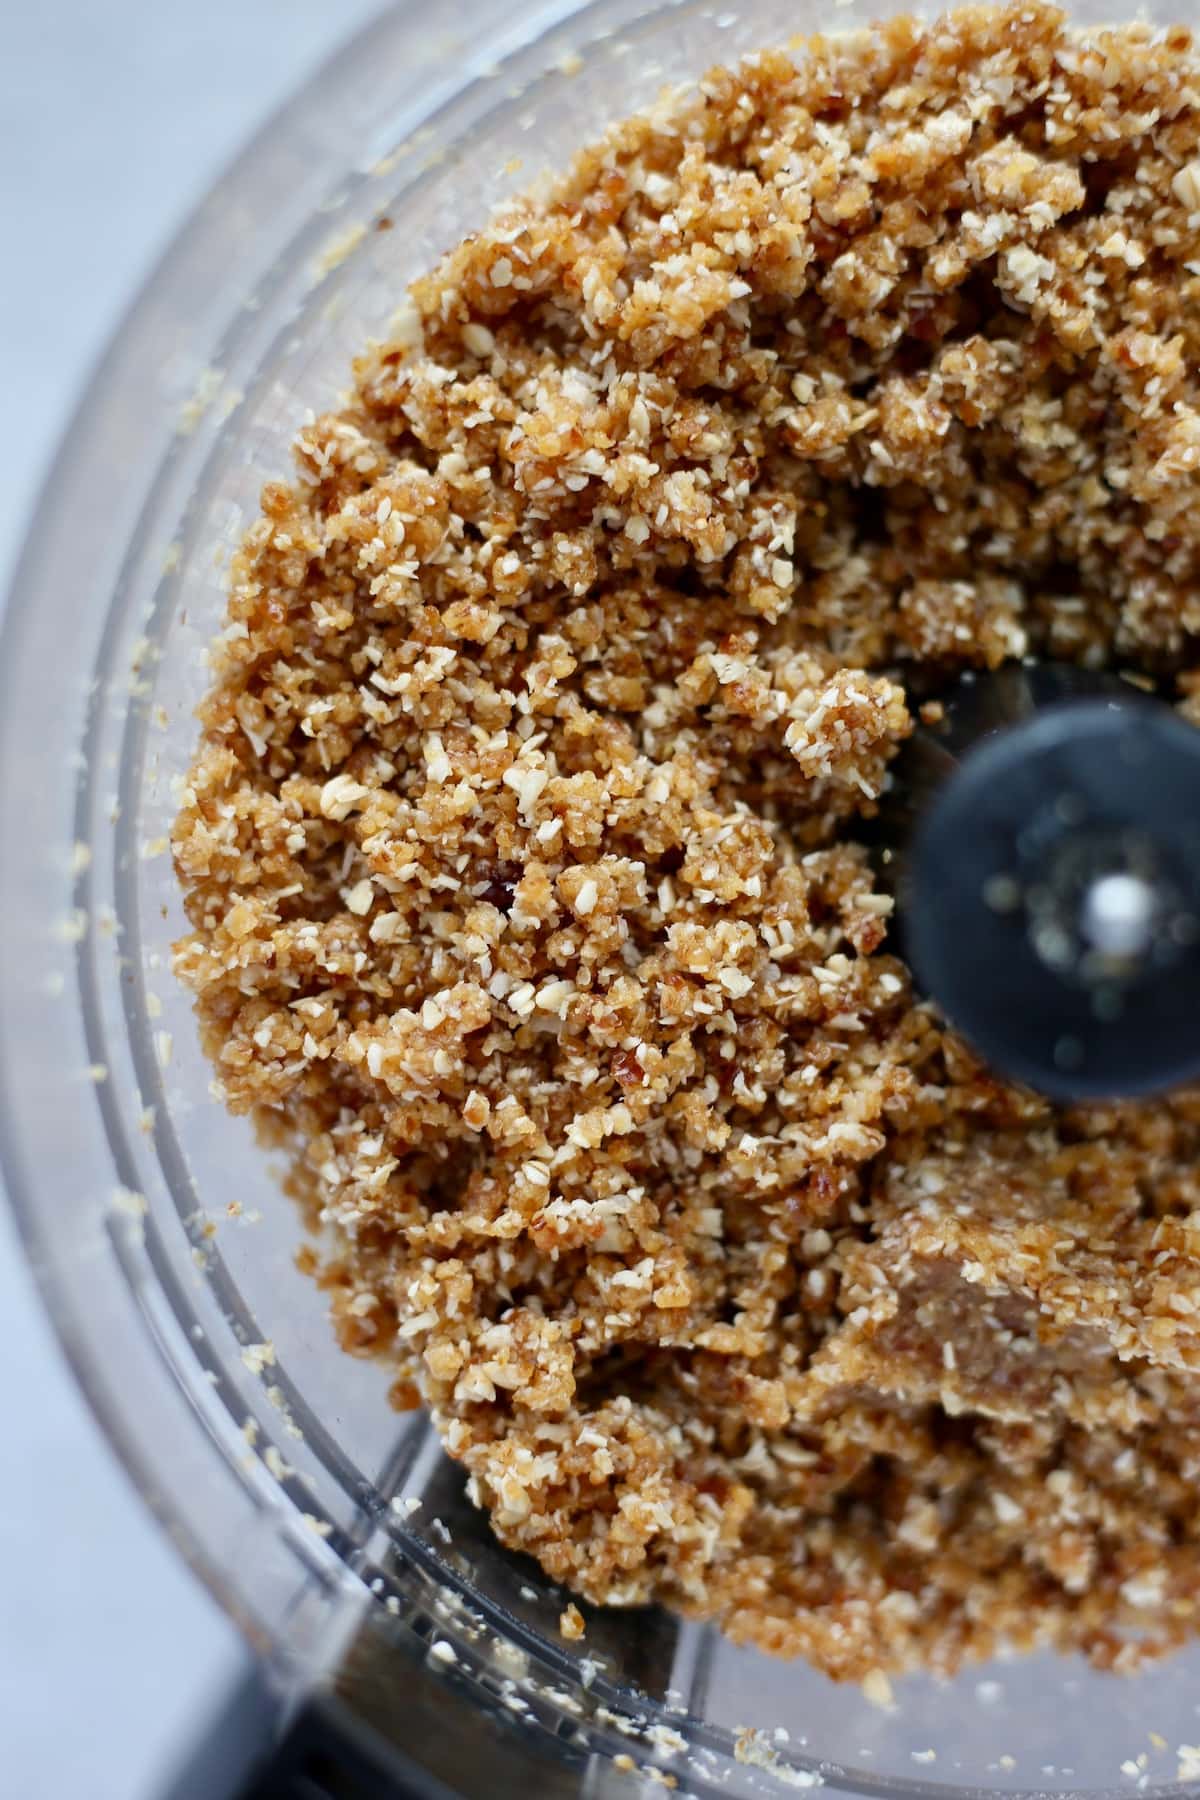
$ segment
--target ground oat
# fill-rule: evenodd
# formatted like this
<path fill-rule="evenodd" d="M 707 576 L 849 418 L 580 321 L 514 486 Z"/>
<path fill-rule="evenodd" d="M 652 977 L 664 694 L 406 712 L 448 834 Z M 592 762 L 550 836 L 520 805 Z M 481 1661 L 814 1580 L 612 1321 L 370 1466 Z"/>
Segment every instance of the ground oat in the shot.
<path fill-rule="evenodd" d="M 294 483 L 272 482 L 237 560 L 202 741 L 172 840 L 194 930 L 177 951 L 227 1102 L 286 1133 L 305 1195 L 341 1246 L 324 1268 L 342 1344 L 394 1364 L 399 1404 L 426 1403 L 500 1537 L 593 1601 L 664 1603 L 848 1679 L 1048 1642 L 1124 1668 L 1193 1632 L 1200 1609 L 1200 1098 L 1062 1112 L 992 1077 L 915 995 L 886 942 L 889 906 L 855 837 L 908 725 L 906 673 L 1035 653 L 1177 675 L 1182 704 L 1200 715 L 1200 66 L 1186 29 L 1068 33 L 1061 14 L 1037 4 L 886 26 L 717 70 L 585 152 L 549 200 L 514 204 L 419 283 L 395 337 L 361 357 L 352 403 L 300 431 Z"/>

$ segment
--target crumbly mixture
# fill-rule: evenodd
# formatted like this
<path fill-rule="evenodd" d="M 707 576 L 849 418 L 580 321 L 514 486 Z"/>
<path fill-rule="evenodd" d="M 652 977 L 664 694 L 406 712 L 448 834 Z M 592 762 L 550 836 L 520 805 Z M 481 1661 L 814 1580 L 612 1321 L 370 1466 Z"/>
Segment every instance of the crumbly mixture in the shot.
<path fill-rule="evenodd" d="M 993 1077 L 917 995 L 886 941 L 891 905 L 856 838 L 910 724 L 906 682 L 1028 653 L 1153 670 L 1200 709 L 1200 62 L 1186 29 L 1070 33 L 1059 11 L 1029 3 L 802 44 L 711 73 L 588 149 L 548 197 L 515 202 L 417 284 L 392 337 L 363 354 L 346 408 L 301 430 L 293 483 L 272 482 L 240 553 L 174 849 L 194 930 L 177 951 L 227 1103 L 285 1133 L 306 1198 L 337 1242 L 322 1267 L 343 1346 L 393 1364 L 399 1405 L 426 1404 L 501 1539 L 594 1602 L 658 1601 L 846 1679 L 1047 1642 L 1126 1668 L 1197 1627 L 1200 1584 L 1200 1096 L 1065 1112 Z"/>

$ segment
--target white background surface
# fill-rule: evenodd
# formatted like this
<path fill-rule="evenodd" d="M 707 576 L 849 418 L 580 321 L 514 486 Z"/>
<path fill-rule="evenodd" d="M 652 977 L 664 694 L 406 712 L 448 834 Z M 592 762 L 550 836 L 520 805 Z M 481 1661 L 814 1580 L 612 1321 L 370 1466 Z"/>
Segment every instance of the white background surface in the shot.
<path fill-rule="evenodd" d="M 26 515 L 75 399 L 127 302 L 179 221 L 257 124 L 333 47 L 381 7 L 378 0 L 65 0 L 33 0 L 4 9 L 0 78 L 0 221 L 6 246 L 0 273 L 0 593 L 2 606 Z M 0 1202 L 0 1733 L 0 1791 L 21 1800 L 154 1800 L 237 1669 L 240 1647 L 231 1628 L 170 1547 L 108 1450 L 70 1377 L 25 1268 L 8 1213 Z"/>

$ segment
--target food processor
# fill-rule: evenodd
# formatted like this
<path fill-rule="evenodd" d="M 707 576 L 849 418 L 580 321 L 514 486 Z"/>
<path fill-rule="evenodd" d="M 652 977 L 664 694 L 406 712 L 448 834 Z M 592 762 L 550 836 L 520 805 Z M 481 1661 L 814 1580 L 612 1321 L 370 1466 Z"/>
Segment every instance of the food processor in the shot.
<path fill-rule="evenodd" d="M 735 1646 L 709 1628 L 656 1612 L 585 1608 L 586 1637 L 568 1645 L 557 1630 L 566 1593 L 496 1543 L 423 1417 L 392 1410 L 386 1370 L 338 1353 L 318 1287 L 294 1266 L 302 1226 L 271 1153 L 212 1096 L 188 1001 L 170 976 L 170 946 L 185 928 L 166 840 L 193 747 L 208 644 L 223 621 L 227 559 L 307 412 L 336 403 L 355 351 L 383 331 L 409 280 L 482 220 L 491 204 L 559 167 L 610 119 L 650 103 L 662 86 L 801 33 L 864 24 L 872 10 L 852 3 L 828 14 L 771 0 L 461 3 L 451 12 L 399 5 L 352 43 L 273 121 L 192 217 L 121 329 L 68 431 L 33 520 L 0 641 L 0 1159 L 31 1261 L 79 1380 L 148 1502 L 257 1651 L 274 1704 L 280 1757 L 263 1793 L 492 1796 L 777 1795 L 817 1786 L 848 1796 L 1186 1794 L 1200 1736 L 1200 1646 L 1130 1680 L 1051 1654 L 857 1688 Z M 1078 12 L 1080 24 L 1121 19 L 1128 2 Z"/>

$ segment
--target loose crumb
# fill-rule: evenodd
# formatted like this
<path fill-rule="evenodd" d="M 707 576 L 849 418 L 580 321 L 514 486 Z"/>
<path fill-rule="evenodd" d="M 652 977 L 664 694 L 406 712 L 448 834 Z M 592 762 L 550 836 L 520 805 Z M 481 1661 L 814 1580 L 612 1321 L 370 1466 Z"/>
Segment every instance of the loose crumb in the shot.
<path fill-rule="evenodd" d="M 513 201 L 416 284 L 390 335 L 359 357 L 351 399 L 299 430 L 294 479 L 272 481 L 231 567 L 229 610 L 171 843 L 192 929 L 176 952 L 225 1101 L 293 1150 L 292 1189 L 337 1245 L 320 1267 L 343 1348 L 386 1362 L 397 1407 L 425 1405 L 502 1540 L 594 1604 L 661 1602 L 772 1652 L 803 1657 L 890 1707 L 892 1674 L 1048 1645 L 1127 1671 L 1191 1635 L 1200 1623 L 1198 1095 L 1061 1110 L 994 1077 L 912 992 L 864 839 L 893 756 L 936 677 L 1031 655 L 1120 666 L 1175 687 L 1183 715 L 1200 724 L 1200 176 L 1200 63 L 1185 27 L 1069 30 L 1063 14 L 1035 0 L 813 40 L 710 74 L 592 145 L 548 194 Z"/>
<path fill-rule="evenodd" d="M 894 1707 L 894 1695 L 891 1682 L 885 1672 L 877 1667 L 868 1670 L 862 1679 L 862 1690 L 865 1698 L 873 1705 L 883 1710 L 888 1710 Z"/>
<path fill-rule="evenodd" d="M 148 1212 L 148 1202 L 142 1193 L 120 1185 L 113 1190 L 112 1205 L 114 1209 L 132 1218 L 142 1220 Z"/>
<path fill-rule="evenodd" d="M 90 921 L 88 911 L 83 908 L 75 908 L 58 923 L 58 936 L 67 943 L 80 943 L 86 935 Z"/>
<path fill-rule="evenodd" d="M 283 1482 L 295 1474 L 295 1469 L 283 1459 L 275 1445 L 268 1444 L 265 1448 L 263 1454 L 263 1461 L 268 1471 L 276 1481 Z"/>
<path fill-rule="evenodd" d="M 585 1634 L 585 1621 L 577 1606 L 571 1603 L 562 1612 L 559 1619 L 560 1634 L 566 1639 L 573 1641 L 581 1640 Z"/>
<path fill-rule="evenodd" d="M 1177 1771 L 1177 1780 L 1184 1782 L 1200 1781 L 1200 1746 L 1180 1744 L 1177 1749 L 1178 1764 Z"/>
<path fill-rule="evenodd" d="M 366 237 L 367 229 L 362 221 L 353 223 L 334 236 L 323 249 L 314 266 L 314 272 L 318 278 L 324 278 L 333 272 L 349 258 Z"/>
<path fill-rule="evenodd" d="M 745 1727 L 737 1731 L 734 1749 L 735 1759 L 740 1763 L 770 1771 L 775 1780 L 791 1787 L 808 1789 L 823 1786 L 823 1779 L 818 1772 L 798 1769 L 782 1761 L 778 1753 L 755 1728 Z"/>
<path fill-rule="evenodd" d="M 200 372 L 191 395 L 181 408 L 176 425 L 177 434 L 184 437 L 192 435 L 221 389 L 224 381 L 224 371 L 216 367 L 206 367 Z"/>

